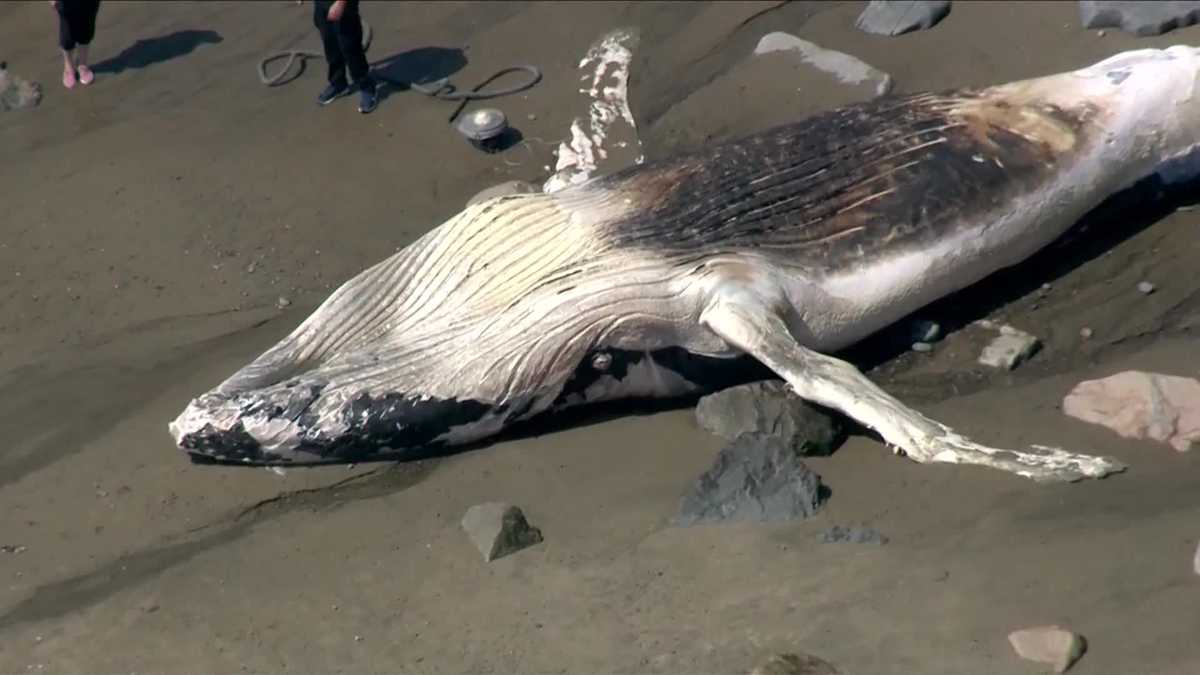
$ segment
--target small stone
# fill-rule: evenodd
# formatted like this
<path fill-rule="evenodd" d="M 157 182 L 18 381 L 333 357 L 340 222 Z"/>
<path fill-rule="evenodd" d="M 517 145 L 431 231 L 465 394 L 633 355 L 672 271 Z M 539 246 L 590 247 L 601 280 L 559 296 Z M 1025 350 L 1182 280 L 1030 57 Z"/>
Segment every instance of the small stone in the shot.
<path fill-rule="evenodd" d="M 917 342 L 932 343 L 937 341 L 941 336 L 941 328 L 939 324 L 931 321 L 917 321 L 912 326 L 912 339 Z"/>
<path fill-rule="evenodd" d="M 361 642 L 364 638 L 360 635 L 355 635 L 353 639 L 354 639 L 355 642 Z"/>
<path fill-rule="evenodd" d="M 984 349 L 978 360 L 980 364 L 996 368 L 1011 370 L 1035 354 L 1041 346 L 1040 341 L 1034 336 L 1007 325 L 999 326 L 1000 335 L 995 338 Z"/>
<path fill-rule="evenodd" d="M 22 545 L 13 545 L 7 544 L 5 545 L 0 545 L 0 553 L 15 554 L 20 554 L 28 550 L 26 546 Z"/>
<path fill-rule="evenodd" d="M 911 350 L 915 352 L 923 353 L 927 353 L 933 351 L 933 346 L 927 342 L 919 342 L 912 343 Z"/>
<path fill-rule="evenodd" d="M 735 521 L 773 522 L 791 520 L 812 516 L 819 510 L 824 493 L 820 477 L 803 462 L 800 454 L 777 437 L 746 432 L 720 451 L 712 466 L 691 485 L 683 496 L 676 525 L 685 526 L 701 523 Z"/>
<path fill-rule="evenodd" d="M 280 296 L 277 300 L 276 306 L 281 309 L 288 307 L 291 303 L 291 300 L 284 296 Z"/>
<path fill-rule="evenodd" d="M 246 270 L 247 273 L 254 273 L 257 268 L 257 262 L 252 262 L 247 265 Z"/>
<path fill-rule="evenodd" d="M 1138 1 L 1080 0 L 1079 7 L 1081 22 L 1085 28 L 1119 28 L 1124 31 L 1142 37 L 1155 36 L 1200 22 L 1200 1 L 1173 1 L 1161 0 L 1153 2 Z"/>
<path fill-rule="evenodd" d="M 896 36 L 913 31 L 931 28 L 947 16 L 951 9 L 951 3 L 946 0 L 871 0 L 856 21 L 856 27 L 865 32 L 879 35 Z"/>
<path fill-rule="evenodd" d="M 777 438 L 799 453 L 807 455 L 829 455 L 844 439 L 844 431 L 839 421 L 800 398 L 787 383 L 776 380 L 768 380 L 725 389 L 701 398 L 694 413 L 701 428 L 732 442 L 744 433 L 764 434 Z"/>
<path fill-rule="evenodd" d="M 820 539 L 822 543 L 848 543 L 886 545 L 890 539 L 873 528 L 853 526 L 834 526 L 821 534 Z"/>
<path fill-rule="evenodd" d="M 1097 36 L 1102 38 L 1106 36 L 1106 31 L 1102 30 L 1100 30 L 1096 32 Z"/>
<path fill-rule="evenodd" d="M 817 657 L 807 654 L 786 653 L 773 656 L 752 670 L 749 675 L 840 675 L 839 671 L 831 664 Z"/>
<path fill-rule="evenodd" d="M 473 506 L 465 513 L 461 525 L 483 556 L 486 563 L 544 541 L 539 529 L 530 525 L 522 512 L 518 507 L 498 502 L 491 502 Z"/>
<path fill-rule="evenodd" d="M 1079 333 L 1082 340 L 1088 340 L 1092 338 L 1094 334 L 1093 330 L 1089 327 L 1082 327 Z"/>
<path fill-rule="evenodd" d="M 531 121 L 536 121 L 537 119 L 537 115 L 532 113 L 531 113 L 527 115 L 527 119 Z"/>
<path fill-rule="evenodd" d="M 1086 643 L 1083 637 L 1058 626 L 1040 626 L 1013 631 L 1008 637 L 1011 645 L 1019 656 L 1027 660 L 1050 665 L 1058 673 L 1064 672 L 1082 656 L 1086 649 Z"/>
<path fill-rule="evenodd" d="M 1137 284 L 1137 290 L 1141 293 L 1147 295 L 1152 293 L 1157 289 L 1153 283 L 1146 281 L 1142 281 Z"/>

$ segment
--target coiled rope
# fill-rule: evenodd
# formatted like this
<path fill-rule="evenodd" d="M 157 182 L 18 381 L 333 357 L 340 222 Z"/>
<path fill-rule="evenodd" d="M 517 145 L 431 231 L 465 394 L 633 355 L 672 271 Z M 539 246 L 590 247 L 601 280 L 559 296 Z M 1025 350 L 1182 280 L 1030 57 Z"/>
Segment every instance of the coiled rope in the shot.
<path fill-rule="evenodd" d="M 458 105 L 447 121 L 453 123 L 470 101 L 496 98 L 525 91 L 537 84 L 542 76 L 541 69 L 531 65 L 518 65 L 502 69 L 490 76 L 478 85 L 467 91 L 459 91 L 446 77 L 429 83 L 400 82 L 375 74 L 377 78 L 400 88 L 406 87 L 425 95 L 447 101 L 459 101 Z M 258 68 L 259 79 L 265 86 L 277 86 L 295 78 L 284 79 L 299 61 L 300 65 L 297 75 L 303 70 L 304 59 L 313 58 L 324 59 L 323 52 L 300 50 L 287 50 L 271 54 L 259 61 Z M 481 91 L 490 83 L 513 72 L 527 72 L 530 77 L 526 82 L 507 88 L 491 91 Z M 372 28 L 367 22 L 363 20 L 363 51 L 368 51 L 372 38 Z M 288 59 L 274 75 L 268 74 L 267 65 L 282 59 Z"/>

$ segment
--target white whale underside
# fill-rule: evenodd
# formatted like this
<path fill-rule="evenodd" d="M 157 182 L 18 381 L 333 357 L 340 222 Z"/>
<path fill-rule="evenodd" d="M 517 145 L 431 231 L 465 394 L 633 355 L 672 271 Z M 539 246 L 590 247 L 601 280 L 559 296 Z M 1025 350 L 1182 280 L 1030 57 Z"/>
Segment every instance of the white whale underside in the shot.
<path fill-rule="evenodd" d="M 629 188 L 598 179 L 551 194 L 509 195 L 473 205 L 406 248 L 347 282 L 286 339 L 190 405 L 170 426 L 177 444 L 193 434 L 241 429 L 271 456 L 286 459 L 315 428 L 330 437 L 355 428 L 346 407 L 357 398 L 402 394 L 416 401 L 474 401 L 491 407 L 490 412 L 448 427 L 430 441 L 457 445 L 493 435 L 507 425 L 548 409 L 631 396 L 675 396 L 699 386 L 647 357 L 618 376 L 601 372 L 587 388 L 562 395 L 573 373 L 589 367 L 588 357 L 612 349 L 648 353 L 674 346 L 707 357 L 753 356 L 789 382 L 804 397 L 837 409 L 867 425 L 916 460 L 984 464 L 1041 479 L 1105 475 L 1121 468 L 1110 460 L 1052 450 L 1000 451 L 976 445 L 894 400 L 844 364 L 821 354 L 846 347 L 925 305 L 1024 259 L 1052 241 L 1103 199 L 1153 172 L 1167 160 L 1194 156 L 1200 123 L 1193 92 L 1198 70 L 1195 48 L 1130 51 L 1077 71 L 980 90 L 977 98 L 946 109 L 950 120 L 987 118 L 980 105 L 1003 101 L 1004 117 L 994 122 L 1055 158 L 1055 165 L 1035 185 L 996 203 L 960 204 L 941 234 L 915 245 L 877 246 L 856 256 L 851 243 L 835 249 L 838 265 L 818 264 L 783 247 L 718 245 L 698 249 L 659 243 L 624 245 L 611 228 L 647 213 L 671 190 L 670 180 L 630 173 Z M 1047 106 L 1065 110 L 1087 109 L 1083 128 L 1070 130 L 1039 112 Z M 971 161 L 1001 163 L 1000 156 L 982 152 Z M 279 409 L 266 414 L 256 401 L 268 402 Z M 189 450 L 220 457 L 221 450 Z"/>

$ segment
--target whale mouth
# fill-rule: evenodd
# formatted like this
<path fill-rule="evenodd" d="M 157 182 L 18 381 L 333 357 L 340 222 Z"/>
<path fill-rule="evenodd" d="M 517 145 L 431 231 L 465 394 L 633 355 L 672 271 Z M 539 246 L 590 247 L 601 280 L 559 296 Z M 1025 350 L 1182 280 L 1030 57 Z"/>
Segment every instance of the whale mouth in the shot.
<path fill-rule="evenodd" d="M 396 393 L 374 395 L 366 391 L 339 401 L 323 400 L 323 386 L 290 382 L 264 389 L 232 394 L 210 393 L 193 400 L 168 427 L 177 445 L 195 460 L 258 465 L 311 464 L 409 457 L 491 433 L 507 417 L 499 407 L 473 400 L 457 400 Z"/>

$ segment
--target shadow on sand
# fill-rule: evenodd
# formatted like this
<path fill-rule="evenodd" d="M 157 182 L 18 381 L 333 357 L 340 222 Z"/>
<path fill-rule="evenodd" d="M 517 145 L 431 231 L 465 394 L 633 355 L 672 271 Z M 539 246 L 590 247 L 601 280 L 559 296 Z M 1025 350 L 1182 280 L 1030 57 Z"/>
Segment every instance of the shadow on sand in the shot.
<path fill-rule="evenodd" d="M 189 54 L 201 45 L 221 43 L 223 39 L 217 32 L 210 30 L 181 30 L 159 37 L 139 40 L 123 50 L 117 55 L 94 64 L 91 69 L 97 73 L 119 73 L 129 69 L 142 68 Z"/>
<path fill-rule="evenodd" d="M 385 97 L 392 91 L 408 91 L 412 84 L 423 85 L 433 85 L 452 76 L 467 65 L 467 60 L 464 52 L 459 48 L 422 47 L 416 49 L 400 52 L 371 63 L 372 72 L 375 77 L 389 85 L 381 94 Z"/>

